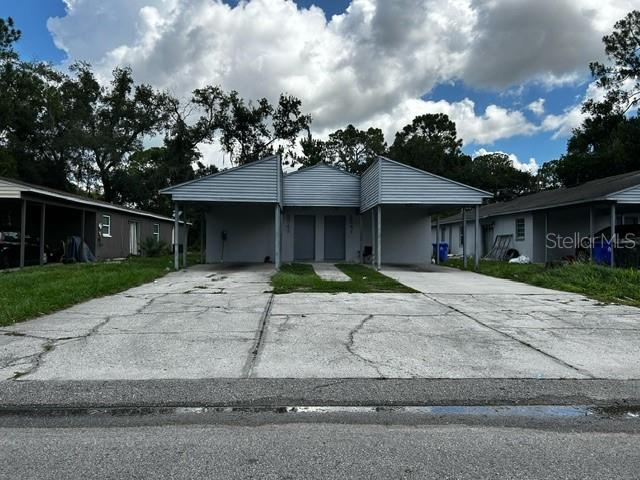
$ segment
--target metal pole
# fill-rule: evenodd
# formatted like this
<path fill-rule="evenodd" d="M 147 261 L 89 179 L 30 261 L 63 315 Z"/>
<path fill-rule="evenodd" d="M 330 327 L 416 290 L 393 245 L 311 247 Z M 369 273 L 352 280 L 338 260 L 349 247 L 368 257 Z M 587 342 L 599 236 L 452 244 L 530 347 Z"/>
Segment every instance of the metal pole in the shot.
<path fill-rule="evenodd" d="M 462 247 L 463 253 L 463 266 L 466 270 L 468 261 L 467 260 L 467 247 L 466 249 L 468 238 L 467 240 L 466 223 L 466 210 L 463 206 L 462 211 L 462 231 L 463 243 Z"/>
<path fill-rule="evenodd" d="M 183 268 L 185 268 L 189 265 L 187 265 L 188 238 L 188 225 L 186 219 L 186 214 L 183 210 L 183 264 Z"/>
<path fill-rule="evenodd" d="M 611 224 L 611 249 L 610 266 L 615 267 L 614 249 L 615 243 L 616 231 L 615 227 L 616 217 L 616 207 L 615 203 L 611 205 L 611 216 L 610 220 Z"/>
<path fill-rule="evenodd" d="M 279 269 L 281 265 L 281 246 L 280 242 L 281 234 L 281 221 L 280 208 L 278 204 L 276 204 L 275 209 L 275 263 L 276 269 Z"/>
<path fill-rule="evenodd" d="M 593 208 L 591 205 L 589 208 L 589 241 L 588 245 L 589 251 L 589 258 L 592 262 L 593 258 L 593 247 L 594 225 L 594 221 Z"/>
<path fill-rule="evenodd" d="M 46 204 L 42 203 L 41 207 L 40 228 L 40 240 L 39 251 L 40 265 L 44 265 L 45 245 L 45 226 Z"/>
<path fill-rule="evenodd" d="M 548 247 L 547 243 L 548 227 L 548 213 L 546 210 L 544 220 L 544 256 L 545 266 L 548 262 Z"/>
<path fill-rule="evenodd" d="M 25 264 L 25 247 L 26 225 L 26 219 L 27 203 L 26 199 L 22 199 L 21 212 L 20 249 L 19 264 L 20 268 L 23 268 Z"/>
<path fill-rule="evenodd" d="M 85 217 L 86 219 L 85 212 L 84 208 L 81 212 L 81 244 L 80 248 L 82 253 L 85 239 Z M 82 257 L 83 256 L 81 252 L 81 259 Z"/>
<path fill-rule="evenodd" d="M 179 262 L 179 240 L 178 242 L 179 236 L 179 206 L 176 201 L 174 204 L 174 234 L 173 238 L 174 248 L 174 268 L 176 271 L 180 269 Z"/>
<path fill-rule="evenodd" d="M 372 265 L 375 265 L 376 252 L 375 241 L 375 223 L 374 210 L 372 207 L 371 212 L 371 245 L 372 249 L 371 253 L 372 259 Z"/>
<path fill-rule="evenodd" d="M 475 221 L 474 242 L 475 246 L 474 265 L 477 270 L 479 266 L 480 255 L 479 248 L 480 229 L 479 210 L 479 205 L 475 205 Z"/>
<path fill-rule="evenodd" d="M 440 263 L 439 259 L 440 231 L 440 220 L 439 216 L 436 220 L 436 239 L 435 246 L 436 244 L 435 251 L 435 263 L 438 264 Z"/>
<path fill-rule="evenodd" d="M 377 246 L 377 252 L 376 257 L 378 271 L 381 267 L 381 220 L 382 222 L 381 213 L 381 207 L 382 206 L 378 205 L 377 210 L 377 243 L 376 248 Z"/>
<path fill-rule="evenodd" d="M 206 240 L 205 233 L 206 219 L 206 215 L 203 211 L 202 214 L 201 221 L 200 244 L 201 254 L 201 258 L 200 260 L 202 264 L 206 263 L 206 248 L 205 244 Z"/>

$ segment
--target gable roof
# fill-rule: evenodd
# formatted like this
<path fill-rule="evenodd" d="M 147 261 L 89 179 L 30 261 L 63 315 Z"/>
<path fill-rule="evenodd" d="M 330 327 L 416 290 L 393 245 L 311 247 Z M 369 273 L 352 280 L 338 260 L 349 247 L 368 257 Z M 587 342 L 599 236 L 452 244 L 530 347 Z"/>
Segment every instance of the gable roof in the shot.
<path fill-rule="evenodd" d="M 242 202 L 253 203 L 275 203 L 279 201 L 281 165 L 279 156 L 270 156 L 259 160 L 228 169 L 200 178 L 162 189 L 159 193 L 171 195 L 174 201 Z"/>
<path fill-rule="evenodd" d="M 484 218 L 493 216 L 520 213 L 530 211 L 554 208 L 598 201 L 616 201 L 621 199 L 623 193 L 628 192 L 638 187 L 637 200 L 640 204 L 640 171 L 632 172 L 594 180 L 578 186 L 544 191 L 521 196 L 509 201 L 485 205 L 480 208 L 480 216 Z M 441 223 L 451 223 L 461 221 L 461 213 L 441 220 Z"/>
<path fill-rule="evenodd" d="M 29 193 L 78 204 L 87 205 L 93 207 L 128 213 L 151 218 L 174 222 L 173 218 L 154 213 L 118 205 L 84 196 L 42 186 L 4 177 L 0 177 L 0 198 L 21 198 L 23 193 Z"/>
<path fill-rule="evenodd" d="M 360 206 L 360 177 L 337 167 L 321 163 L 312 166 L 300 169 L 285 175 L 283 181 L 283 204 L 287 206 L 317 206 L 340 207 L 351 207 L 356 208 Z"/>
<path fill-rule="evenodd" d="M 362 212 L 378 204 L 446 205 L 472 205 L 481 204 L 485 198 L 492 197 L 490 193 L 484 191 L 381 156 L 366 170 L 362 177 Z"/>

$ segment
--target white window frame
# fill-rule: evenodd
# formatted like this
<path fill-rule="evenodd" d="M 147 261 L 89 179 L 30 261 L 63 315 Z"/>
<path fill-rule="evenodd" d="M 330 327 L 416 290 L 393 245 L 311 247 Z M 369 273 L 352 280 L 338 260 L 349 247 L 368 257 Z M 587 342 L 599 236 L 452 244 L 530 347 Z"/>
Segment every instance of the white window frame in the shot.
<path fill-rule="evenodd" d="M 111 216 L 109 215 L 103 214 L 102 216 L 101 229 L 101 233 L 102 237 L 111 238 Z M 106 226 L 107 231 L 105 234 L 105 228 Z M 108 219 L 107 223 L 104 219 Z"/>
<path fill-rule="evenodd" d="M 515 219 L 515 240 L 518 241 L 524 241 L 526 237 L 526 221 L 524 217 L 520 217 Z M 522 229 L 521 236 L 518 227 L 518 226 L 521 221 Z"/>
<path fill-rule="evenodd" d="M 158 223 L 154 223 L 153 226 L 153 236 L 158 244 L 160 241 L 160 224 Z"/>

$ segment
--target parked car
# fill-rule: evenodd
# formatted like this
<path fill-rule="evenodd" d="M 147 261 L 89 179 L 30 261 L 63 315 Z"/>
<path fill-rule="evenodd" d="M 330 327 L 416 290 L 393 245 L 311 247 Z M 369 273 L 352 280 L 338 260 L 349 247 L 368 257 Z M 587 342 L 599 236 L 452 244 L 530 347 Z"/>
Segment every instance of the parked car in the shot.
<path fill-rule="evenodd" d="M 624 225 L 616 225 L 615 230 L 617 242 L 614 246 L 615 255 L 618 260 L 624 260 L 628 257 L 633 266 L 637 266 L 634 259 L 640 251 L 640 224 L 626 224 Z M 586 237 L 582 238 L 578 247 L 576 248 L 575 257 L 578 261 L 588 261 L 590 258 L 590 248 L 596 250 L 601 249 L 604 245 L 608 246 L 611 241 L 611 227 L 606 227 L 595 233 L 592 238 Z"/>
<path fill-rule="evenodd" d="M 7 268 L 18 267 L 20 263 L 20 232 L 11 227 L 0 227 L 0 269 Z M 25 235 L 25 265 L 35 265 L 40 263 L 39 258 L 40 248 L 39 243 L 39 239 L 35 239 L 28 235 Z M 49 250 L 45 245 L 45 262 L 49 256 Z"/>

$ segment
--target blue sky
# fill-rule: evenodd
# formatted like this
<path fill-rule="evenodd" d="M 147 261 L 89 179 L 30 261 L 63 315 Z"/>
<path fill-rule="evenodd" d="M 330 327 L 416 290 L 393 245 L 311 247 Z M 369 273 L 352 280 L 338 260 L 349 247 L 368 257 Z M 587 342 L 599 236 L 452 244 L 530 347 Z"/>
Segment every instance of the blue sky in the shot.
<path fill-rule="evenodd" d="M 392 141 L 392 133 L 417 114 L 440 109 L 455 119 L 469 154 L 481 149 L 514 154 L 521 164 L 534 157 L 538 164 L 558 157 L 565 149 L 568 131 L 579 122 L 578 108 L 590 84 L 586 61 L 601 56 L 600 38 L 629 6 L 627 0 L 583 0 L 598 5 L 602 17 L 582 17 L 569 0 L 534 2 L 504 0 L 501 10 L 482 11 L 477 2 L 469 1 L 467 8 L 446 0 L 406 0 L 404 11 L 397 7 L 400 3 L 365 0 L 346 1 L 297 0 L 297 11 L 285 0 L 255 0 L 238 6 L 238 0 L 226 0 L 232 10 L 220 8 L 219 0 L 176 0 L 175 10 L 168 12 L 160 0 L 114 0 L 108 13 L 109 5 L 97 0 L 72 0 L 68 10 L 62 0 L 2 0 L 0 15 L 13 17 L 24 36 L 17 46 L 24 58 L 47 61 L 64 68 L 68 60 L 88 60 L 107 74 L 117 61 L 130 64 L 143 80 L 185 95 L 196 86 L 192 81 L 219 83 L 254 98 L 262 95 L 273 97 L 277 91 L 294 91 L 312 111 L 320 136 L 352 122 L 361 127 L 380 126 Z M 282 44 L 265 42 L 269 27 L 278 33 L 278 24 L 282 24 Z M 182 50 L 170 51 L 180 40 L 192 50 L 194 43 L 203 45 L 182 57 Z M 303 42 L 304 47 L 283 59 L 282 50 Z M 319 19 L 306 9 L 315 4 L 324 10 L 324 19 Z M 544 108 L 535 113 L 527 106 L 542 98 Z M 558 15 L 571 16 L 566 25 L 556 24 Z M 438 31 L 443 19 L 450 18 L 451 27 Z M 256 35 L 236 35 L 239 25 Z M 203 12 L 210 14 L 212 24 L 202 24 Z M 469 30 L 456 31 L 468 16 Z M 55 47 L 54 36 L 66 47 L 67 52 Z M 438 13 L 440 23 L 433 23 L 430 13 Z M 273 85 L 263 84 L 266 75 L 273 79 Z M 237 31 L 218 31 L 224 24 Z M 449 58 L 440 51 L 452 48 Z M 319 53 L 314 50 L 315 42 L 323 48 Z M 152 47 L 142 41 L 152 37 Z M 529 31 L 532 40 L 521 38 Z M 473 41 L 463 38 L 468 35 L 476 36 Z M 60 18 L 48 24 L 50 17 Z M 576 28 L 567 36 L 567 28 Z"/>

